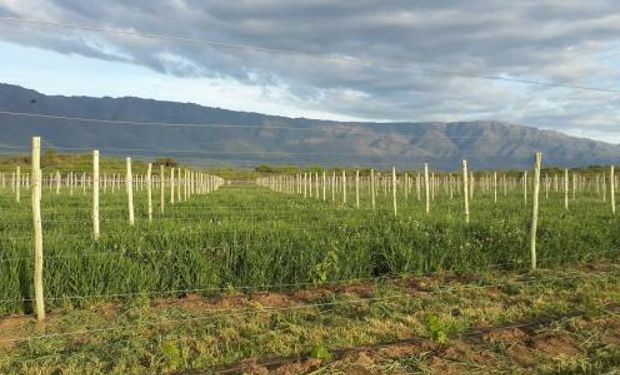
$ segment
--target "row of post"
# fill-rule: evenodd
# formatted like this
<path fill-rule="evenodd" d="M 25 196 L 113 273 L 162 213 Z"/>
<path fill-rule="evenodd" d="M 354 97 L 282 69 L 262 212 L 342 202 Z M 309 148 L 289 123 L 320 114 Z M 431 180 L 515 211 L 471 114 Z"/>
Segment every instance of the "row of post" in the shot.
<path fill-rule="evenodd" d="M 295 175 L 286 175 L 262 177 L 256 180 L 257 184 L 279 192 L 303 195 L 304 198 L 314 198 L 327 200 L 329 187 L 332 202 L 340 201 L 347 205 L 347 191 L 352 189 L 355 195 L 355 207 L 360 207 L 360 191 L 363 186 L 367 186 L 370 197 L 370 205 L 373 211 L 376 207 L 377 188 L 382 189 L 385 197 L 391 191 L 394 215 L 398 215 L 397 194 L 398 189 L 404 194 L 405 201 L 411 198 L 414 187 L 418 201 L 424 199 L 425 212 L 430 214 L 431 204 L 440 190 L 453 199 L 456 194 L 466 196 L 464 205 L 465 221 L 469 222 L 469 204 L 474 198 L 474 193 L 478 188 L 476 175 L 468 170 L 467 161 L 463 159 L 461 176 L 451 173 L 439 177 L 429 170 L 429 164 L 425 163 L 423 173 L 418 173 L 415 178 L 406 173 L 397 177 L 396 168 L 392 167 L 390 175 L 379 175 L 372 168 L 368 177 L 360 178 L 360 171 L 356 170 L 353 178 L 347 177 L 347 170 L 333 171 L 329 177 L 326 171 L 299 173 Z M 604 203 L 610 197 L 611 209 L 615 214 L 615 190 L 618 183 L 612 165 L 609 175 L 597 175 L 595 179 L 590 179 L 574 174 L 571 181 L 568 169 L 564 170 L 563 184 L 560 186 L 558 176 L 545 175 L 544 184 L 539 186 L 540 190 L 544 185 L 545 199 L 549 199 L 549 193 L 555 187 L 556 192 L 560 191 L 564 192 L 564 206 L 568 211 L 571 200 L 576 200 L 577 192 L 595 188 L 596 193 L 600 195 Z M 518 186 L 521 186 L 524 204 L 529 205 L 530 189 L 535 188 L 535 182 L 529 176 L 528 171 L 524 171 L 521 178 L 508 178 L 505 174 L 499 177 L 497 171 L 480 178 L 483 193 L 492 193 L 493 200 L 497 204 L 499 193 L 503 190 L 503 196 L 507 196 L 509 191 L 514 192 Z M 353 186 L 348 189 L 348 181 L 353 181 Z"/>
<path fill-rule="evenodd" d="M 32 150 L 30 183 L 25 185 L 31 189 L 31 195 L 34 238 L 34 291 L 37 320 L 42 322 L 45 318 L 45 309 L 43 289 L 43 236 L 41 212 L 41 203 L 43 183 L 41 167 L 40 168 L 41 141 L 40 137 L 32 137 Z M 170 188 L 171 192 L 170 202 L 174 205 L 175 189 L 175 170 L 177 170 L 179 180 L 176 184 L 177 188 L 176 193 L 181 197 L 180 190 L 181 182 L 185 184 L 185 200 L 193 194 L 206 194 L 218 189 L 225 182 L 222 178 L 201 172 L 186 170 L 184 179 L 180 179 L 181 173 L 179 168 L 171 168 Z M 101 236 L 99 215 L 100 205 L 100 188 L 102 184 L 100 172 L 100 154 L 98 150 L 94 150 L 92 156 L 92 218 L 93 236 L 96 241 Z M 125 182 L 129 215 L 128 219 L 130 227 L 135 224 L 133 193 L 134 176 L 132 172 L 132 158 L 126 158 L 126 171 Z M 148 163 L 145 179 L 145 183 L 147 191 L 147 205 L 149 223 L 153 218 L 152 190 L 153 186 L 152 164 Z M 160 212 L 164 213 L 166 180 L 164 166 L 160 166 Z M 19 166 L 16 171 L 16 181 L 21 181 L 21 172 Z M 18 202 L 21 183 L 15 183 Z M 85 187 L 85 180 L 83 176 L 82 182 Z"/>
<path fill-rule="evenodd" d="M 534 159 L 534 174 L 531 183 L 533 189 L 531 196 L 532 201 L 531 210 L 532 216 L 530 232 L 530 247 L 531 269 L 535 270 L 537 266 L 537 233 L 541 187 L 542 153 L 536 152 Z M 312 186 L 312 178 L 308 184 L 308 173 L 291 176 L 270 176 L 257 179 L 257 184 L 280 192 L 295 193 L 295 185 L 299 194 L 303 193 L 304 197 L 309 197 L 305 187 Z M 342 170 L 340 182 L 336 177 L 336 172 L 332 173 L 331 182 L 327 179 L 325 170 L 322 174 L 322 184 L 319 183 L 318 173 L 315 172 L 315 184 L 316 198 L 322 185 L 323 200 L 326 200 L 326 186 L 330 184 L 333 202 L 339 186 L 342 193 L 342 203 L 346 204 L 347 182 L 346 171 Z M 464 218 L 465 223 L 470 223 L 470 200 L 473 196 L 474 184 L 474 175 L 468 169 L 467 160 L 463 160 L 461 166 L 461 176 Z M 430 176 L 428 163 L 424 164 L 424 182 L 425 212 L 429 214 L 434 178 Z M 397 195 L 398 180 L 395 166 L 391 169 L 391 186 L 394 216 L 398 216 Z M 611 165 L 609 175 L 609 189 L 612 214 L 615 214 L 615 190 L 617 182 L 615 176 L 615 167 Z M 371 168 L 369 179 L 369 190 L 372 210 L 376 209 L 375 192 L 376 186 L 375 171 Z M 564 175 L 564 199 L 565 209 L 569 209 L 569 193 L 571 189 L 569 185 L 569 171 L 565 168 Z M 525 204 L 528 205 L 528 172 L 524 171 L 522 178 L 523 194 Z M 359 169 L 355 174 L 355 181 L 356 207 L 360 207 L 359 197 L 360 185 Z M 573 175 L 572 184 L 573 200 L 579 185 L 584 185 L 584 179 Z M 498 188 L 498 174 L 494 171 L 492 180 L 494 201 L 497 202 Z M 407 174 L 403 175 L 405 198 L 409 195 L 410 181 Z M 544 181 L 546 198 L 551 186 L 551 180 L 547 174 Z M 602 190 L 604 197 L 606 188 L 604 176 L 602 186 L 598 184 L 602 181 L 597 177 L 597 193 Z M 416 180 L 418 199 L 420 199 L 420 182 L 419 176 Z M 503 179 L 504 195 L 507 189 L 506 177 L 504 174 Z M 554 176 L 556 192 L 558 188 L 558 178 Z M 454 180 L 452 174 L 448 174 L 451 183 L 459 179 Z M 450 188 L 450 196 L 453 197 L 454 191 Z M 387 184 L 383 183 L 382 187 L 387 188 Z M 312 197 L 312 190 L 310 190 L 310 197 Z"/>

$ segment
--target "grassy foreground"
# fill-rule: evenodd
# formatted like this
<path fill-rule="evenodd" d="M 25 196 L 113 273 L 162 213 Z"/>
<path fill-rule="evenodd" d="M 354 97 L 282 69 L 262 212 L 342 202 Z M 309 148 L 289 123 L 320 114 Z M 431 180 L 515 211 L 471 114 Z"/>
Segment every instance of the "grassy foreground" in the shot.
<path fill-rule="evenodd" d="M 620 369 L 620 276 L 620 266 L 608 264 L 590 264 L 559 271 L 542 271 L 535 273 L 487 273 L 480 275 L 456 275 L 444 273 L 433 277 L 399 278 L 362 283 L 351 283 L 279 293 L 240 293 L 232 291 L 211 299 L 191 294 L 181 297 L 94 305 L 87 309 L 60 309 L 50 316 L 45 326 L 37 326 L 33 319 L 16 316 L 0 319 L 0 372 L 10 374 L 140 374 L 163 373 L 333 374 L 484 373 L 526 373 L 589 374 L 612 373 Z"/>

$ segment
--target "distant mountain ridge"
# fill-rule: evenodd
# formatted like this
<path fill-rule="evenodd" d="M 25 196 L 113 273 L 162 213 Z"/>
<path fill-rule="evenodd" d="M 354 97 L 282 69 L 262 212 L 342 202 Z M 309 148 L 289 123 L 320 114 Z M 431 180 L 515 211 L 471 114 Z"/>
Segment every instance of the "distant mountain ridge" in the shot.
<path fill-rule="evenodd" d="M 543 151 L 546 165 L 575 166 L 616 163 L 620 161 L 620 146 L 570 136 L 557 132 L 492 121 L 456 122 L 388 123 L 338 122 L 274 116 L 206 107 L 194 104 L 159 101 L 132 97 L 109 98 L 50 96 L 14 85 L 0 84 L 0 111 L 140 123 L 158 123 L 149 125 L 102 123 L 0 114 L 0 150 L 11 151 L 15 146 L 27 148 L 30 136 L 41 135 L 47 144 L 60 150 L 83 151 L 97 149 L 108 155 L 144 157 L 169 156 L 197 163 L 224 163 L 247 166 L 265 164 L 388 166 L 394 164 L 403 168 L 419 168 L 426 160 L 436 169 L 457 169 L 461 159 L 467 158 L 472 168 L 519 168 L 530 166 L 535 151 Z M 168 123 L 185 124 L 176 128 Z"/>

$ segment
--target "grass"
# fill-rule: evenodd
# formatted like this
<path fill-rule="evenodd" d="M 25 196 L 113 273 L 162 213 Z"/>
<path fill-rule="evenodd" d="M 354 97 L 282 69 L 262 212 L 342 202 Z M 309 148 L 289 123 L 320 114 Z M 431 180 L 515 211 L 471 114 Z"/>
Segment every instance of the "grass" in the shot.
<path fill-rule="evenodd" d="M 594 373 L 617 365 L 617 346 L 612 345 L 620 318 L 603 313 L 605 303 L 620 300 L 620 267 L 607 265 L 595 265 L 535 274 L 495 273 L 457 278 L 450 274 L 427 277 L 393 279 L 375 283 L 354 283 L 335 288 L 314 288 L 286 293 L 230 294 L 212 298 L 199 297 L 134 301 L 122 304 L 100 304 L 88 309 L 64 308 L 51 315 L 43 330 L 31 321 L 21 319 L 9 326 L 4 337 L 45 336 L 0 347 L 0 371 L 5 373 L 46 374 L 114 373 L 123 374 L 211 372 L 230 369 L 234 373 L 265 373 L 266 369 L 283 373 L 347 373 L 353 367 L 362 367 L 373 373 L 409 373 L 426 369 L 436 371 L 448 365 L 460 373 L 527 372 L 533 368 L 519 356 L 523 350 L 543 373 Z M 528 322 L 521 328 L 505 328 L 477 333 L 479 327 L 500 327 Z M 575 295 L 588 295 L 586 303 Z M 504 285 L 511 285 L 511 292 L 505 292 Z"/>
<path fill-rule="evenodd" d="M 523 270 L 529 267 L 528 236 L 530 213 L 518 192 L 512 193 L 495 204 L 490 196 L 478 194 L 472 202 L 471 225 L 463 224 L 460 200 L 440 196 L 433 202 L 431 215 L 424 215 L 422 204 L 412 196 L 399 204 L 399 217 L 393 217 L 389 195 L 378 191 L 378 209 L 372 212 L 366 195 L 362 196 L 362 207 L 280 194 L 263 188 L 227 186 L 205 196 L 194 196 L 188 201 L 166 208 L 164 215 L 157 213 L 152 224 L 146 221 L 146 191 L 136 191 L 136 227 L 127 226 L 126 193 L 107 191 L 101 198 L 101 239 L 96 242 L 91 239 L 89 190 L 84 195 L 79 188 L 71 195 L 65 190 L 58 196 L 51 190 L 44 191 L 43 214 L 45 258 L 45 291 L 49 309 L 65 306 L 84 306 L 117 294 L 144 294 L 182 290 L 198 290 L 210 295 L 227 288 L 249 287 L 259 290 L 270 285 L 323 283 L 344 280 L 408 274 L 420 275 L 445 270 L 456 272 L 481 272 L 500 269 Z M 618 220 L 595 194 L 580 195 L 568 212 L 564 211 L 561 194 L 552 194 L 549 200 L 542 201 L 539 235 L 539 258 L 541 267 L 553 267 L 578 261 L 617 257 L 620 240 Z M 28 191 L 23 191 L 22 204 L 16 204 L 9 190 L 0 193 L 0 286 L 0 313 L 28 312 L 30 307 L 21 301 L 32 296 L 31 222 Z"/>
<path fill-rule="evenodd" d="M 362 190 L 361 208 L 354 208 L 354 190 L 349 191 L 349 205 L 320 199 L 282 194 L 254 186 L 226 186 L 205 196 L 195 196 L 170 208 L 166 191 L 166 212 L 158 213 L 159 191 L 155 189 L 155 215 L 153 223 L 147 222 L 145 189 L 135 191 L 136 226 L 127 226 L 126 192 L 108 189 L 101 197 L 101 239 L 94 242 L 91 233 L 90 191 L 63 189 L 59 195 L 48 189 L 43 192 L 44 284 L 49 319 L 43 327 L 17 314 L 32 313 L 32 229 L 29 192 L 22 190 L 22 202 L 17 205 L 9 189 L 0 190 L 0 333 L 0 362 L 0 372 L 33 374 L 126 373 L 135 374 L 224 369 L 240 372 L 280 371 L 255 359 L 275 357 L 288 372 L 343 373 L 358 367 L 374 373 L 447 372 L 528 372 L 532 369 L 518 353 L 535 358 L 536 369 L 543 373 L 600 373 L 618 367 L 618 352 L 613 333 L 620 324 L 616 315 L 603 315 L 608 303 L 620 300 L 620 271 L 616 265 L 620 240 L 619 221 L 596 193 L 580 193 L 565 212 L 561 192 L 542 198 L 539 227 L 539 272 L 529 273 L 529 208 L 525 206 L 519 188 L 494 203 L 490 194 L 479 190 L 471 204 L 471 223 L 465 226 L 459 196 L 451 199 L 439 191 L 428 216 L 414 194 L 399 194 L 399 217 L 392 215 L 391 195 L 378 188 L 377 209 L 372 212 L 367 191 Z M 469 334 L 476 328 L 547 320 L 534 330 L 524 329 L 517 344 Z M 545 342 L 566 342 L 566 351 L 551 353 Z M 44 337 L 14 342 L 10 340 L 39 335 Z M 421 342 L 399 343 L 417 337 Z"/>

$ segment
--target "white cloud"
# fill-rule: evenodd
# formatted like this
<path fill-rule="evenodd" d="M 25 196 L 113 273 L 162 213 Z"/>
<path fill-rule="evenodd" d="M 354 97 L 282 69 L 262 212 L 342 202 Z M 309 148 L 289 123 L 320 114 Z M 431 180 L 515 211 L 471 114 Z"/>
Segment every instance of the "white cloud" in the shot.
<path fill-rule="evenodd" d="M 223 48 L 213 48 L 198 44 L 166 41 L 3 22 L 0 26 L 0 38 L 12 43 L 107 60 L 110 67 L 117 67 L 118 61 L 129 62 L 168 76 L 160 79 L 200 86 L 207 80 L 215 83 L 208 88 L 219 91 L 203 103 L 217 97 L 218 103 L 230 103 L 235 110 L 241 105 L 250 110 L 267 108 L 285 115 L 315 114 L 319 117 L 360 118 L 375 120 L 495 119 L 574 132 L 578 130 L 596 137 L 603 132 L 620 134 L 620 112 L 617 95 L 421 72 L 410 67 L 499 76 L 617 89 L 620 78 L 620 10 L 616 0 L 535 0 L 511 2 L 485 0 L 476 2 L 442 1 L 364 0 L 340 2 L 324 0 L 289 1 L 285 0 L 235 1 L 152 0 L 147 2 L 59 0 L 0 0 L 0 14 L 111 28 L 300 51 L 330 58 L 320 58 Z M 187 94 L 175 91 L 169 99 L 186 100 Z M 140 81 L 129 78 L 126 88 L 137 85 Z M 238 96 L 239 88 L 250 95 Z"/>

